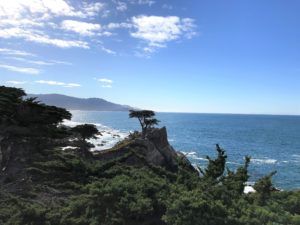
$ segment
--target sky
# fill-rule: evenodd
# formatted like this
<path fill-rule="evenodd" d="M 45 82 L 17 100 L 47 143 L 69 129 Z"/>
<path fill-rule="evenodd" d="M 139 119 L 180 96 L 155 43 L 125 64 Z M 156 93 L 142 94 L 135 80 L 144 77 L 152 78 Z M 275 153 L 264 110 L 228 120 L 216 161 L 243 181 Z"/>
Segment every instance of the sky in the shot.
<path fill-rule="evenodd" d="M 287 1 L 281 0 L 125 0 L 98 1 L 85 0 L 0 0 L 0 85 L 23 88 L 26 92 L 35 94 L 56 93 L 85 98 L 92 97 L 100 97 L 113 102 L 151 110 L 167 112 L 234 113 L 257 114 L 277 114 L 300 115 L 300 2 L 296 0 Z"/>

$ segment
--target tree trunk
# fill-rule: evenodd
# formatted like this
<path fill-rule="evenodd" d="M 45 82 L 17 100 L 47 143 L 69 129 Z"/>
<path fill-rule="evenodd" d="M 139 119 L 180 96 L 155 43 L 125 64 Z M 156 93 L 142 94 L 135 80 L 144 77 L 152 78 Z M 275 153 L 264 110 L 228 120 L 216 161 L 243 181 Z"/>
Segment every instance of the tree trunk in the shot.
<path fill-rule="evenodd" d="M 147 132 L 147 128 L 146 127 L 142 129 L 142 139 L 145 139 Z"/>

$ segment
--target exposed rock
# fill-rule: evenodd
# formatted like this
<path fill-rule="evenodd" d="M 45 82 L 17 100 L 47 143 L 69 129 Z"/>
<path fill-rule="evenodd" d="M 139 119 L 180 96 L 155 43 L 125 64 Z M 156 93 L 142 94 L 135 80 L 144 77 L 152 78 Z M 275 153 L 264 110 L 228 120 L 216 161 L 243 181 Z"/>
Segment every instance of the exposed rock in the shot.
<path fill-rule="evenodd" d="M 190 169 L 194 171 L 194 169 L 187 159 L 185 160 L 184 156 L 178 154 L 174 149 L 169 143 L 168 140 L 167 131 L 165 127 L 158 129 L 152 129 L 147 135 L 145 139 L 139 138 L 135 139 L 126 145 L 120 148 L 113 150 L 102 151 L 97 154 L 96 157 L 97 158 L 104 161 L 111 160 L 121 157 L 131 152 L 133 152 L 143 157 L 143 160 L 147 163 L 157 166 L 160 166 L 174 172 L 177 171 L 178 165 L 179 160 L 183 159 Z M 144 163 L 133 154 L 124 162 L 131 165 L 144 165 Z M 132 157 L 135 157 L 134 161 Z"/>

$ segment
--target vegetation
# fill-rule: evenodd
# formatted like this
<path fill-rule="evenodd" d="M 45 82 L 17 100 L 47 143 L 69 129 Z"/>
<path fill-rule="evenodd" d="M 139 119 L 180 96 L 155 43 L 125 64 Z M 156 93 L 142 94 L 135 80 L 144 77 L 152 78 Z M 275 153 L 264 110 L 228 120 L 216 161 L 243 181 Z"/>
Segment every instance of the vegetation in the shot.
<path fill-rule="evenodd" d="M 136 118 L 138 119 L 142 129 L 142 137 L 145 138 L 149 129 L 152 128 L 153 128 L 154 125 L 158 125 L 158 124 L 160 121 L 155 118 L 154 119 L 155 114 L 154 111 L 148 110 L 130 110 L 129 115 L 130 118 Z"/>
<path fill-rule="evenodd" d="M 101 160 L 92 154 L 88 158 L 76 151 L 62 151 L 61 147 L 71 144 L 69 138 L 74 138 L 74 130 L 80 134 L 82 140 L 93 137 L 96 131 L 83 135 L 83 129 L 70 129 L 60 125 L 64 118 L 70 120 L 71 116 L 66 110 L 48 106 L 39 103 L 34 100 L 26 100 L 22 98 L 25 93 L 19 89 L 0 87 L 0 111 L 1 115 L 0 144 L 1 149 L 0 166 L 0 224 L 7 225 L 22 225 L 26 224 L 35 225 L 89 225 L 214 225 L 224 224 L 233 225 L 243 225 L 300 224 L 300 191 L 274 191 L 271 179 L 274 174 L 267 175 L 257 182 L 255 186 L 257 193 L 243 194 L 244 186 L 249 177 L 248 172 L 250 158 L 246 156 L 244 165 L 233 171 L 226 167 L 226 151 L 217 145 L 217 155 L 215 159 L 208 157 L 208 166 L 204 168 L 199 166 L 199 174 L 185 164 L 189 163 L 183 158 L 177 157 L 178 167 L 176 173 L 148 163 L 139 153 L 140 146 L 131 145 L 132 140 L 117 147 L 113 152 L 126 152 L 122 155 L 108 160 Z M 124 163 L 130 156 L 135 156 L 142 164 Z M 28 117 L 32 112 L 33 118 Z M 132 139 L 139 136 L 135 134 Z"/>
<path fill-rule="evenodd" d="M 87 139 L 97 139 L 97 136 L 95 135 L 101 135 L 96 126 L 92 124 L 81 124 L 83 125 L 78 125 L 72 128 L 71 131 L 77 139 L 77 142 L 73 143 L 78 146 L 81 154 L 82 155 L 86 157 L 91 156 L 91 154 L 89 150 L 92 147 L 94 147 L 91 143 L 87 142 Z"/>
<path fill-rule="evenodd" d="M 82 141 L 86 141 L 87 139 L 91 139 L 91 138 L 95 139 L 97 138 L 96 135 L 99 134 L 100 134 L 98 130 L 95 125 L 91 124 L 81 124 L 83 125 L 78 125 L 71 129 L 71 131 L 78 135 Z"/>

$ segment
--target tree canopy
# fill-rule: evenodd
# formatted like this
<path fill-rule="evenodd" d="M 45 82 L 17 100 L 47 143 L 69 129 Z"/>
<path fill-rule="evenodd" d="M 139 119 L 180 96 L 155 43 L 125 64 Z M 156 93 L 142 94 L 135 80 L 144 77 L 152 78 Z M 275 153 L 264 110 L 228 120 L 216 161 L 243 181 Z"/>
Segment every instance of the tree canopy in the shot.
<path fill-rule="evenodd" d="M 0 120 L 0 124 L 3 128 L 0 130 L 0 134 L 13 136 L 17 136 L 19 135 L 23 137 L 30 136 L 49 136 L 58 134 L 61 129 L 57 126 L 64 120 L 70 120 L 72 116 L 70 112 L 65 109 L 53 106 L 46 105 L 39 102 L 34 98 L 26 98 L 26 94 L 22 89 L 0 86 L 0 112 L 1 116 Z"/>
<path fill-rule="evenodd" d="M 100 134 L 97 128 L 94 124 L 81 124 L 83 125 L 78 125 L 72 128 L 71 131 L 79 135 L 82 140 L 85 141 L 87 140 L 85 139 L 91 139 L 91 138 L 95 139 L 97 138 L 96 135 L 99 134 Z"/>
<path fill-rule="evenodd" d="M 159 123 L 160 121 L 155 118 L 155 112 L 150 110 L 130 110 L 129 113 L 129 117 L 132 118 L 136 118 L 138 119 L 142 129 L 142 137 L 144 138 L 146 135 L 148 130 Z"/>

